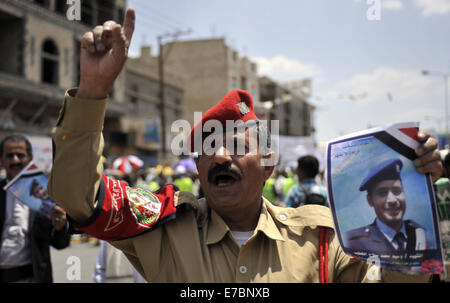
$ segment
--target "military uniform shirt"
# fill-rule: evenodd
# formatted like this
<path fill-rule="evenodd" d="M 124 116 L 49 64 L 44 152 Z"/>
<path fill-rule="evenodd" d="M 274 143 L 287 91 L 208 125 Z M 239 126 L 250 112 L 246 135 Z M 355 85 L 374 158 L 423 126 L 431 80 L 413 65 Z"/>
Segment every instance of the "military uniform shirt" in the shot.
<path fill-rule="evenodd" d="M 328 263 L 329 282 L 371 282 L 378 268 L 344 254 L 333 231 L 333 222 L 328 208 L 316 205 L 307 205 L 295 209 L 277 207 L 262 198 L 260 217 L 253 234 L 240 249 L 225 222 L 213 209 L 209 208 L 205 199 L 197 200 L 192 194 L 174 190 L 173 186 L 166 186 L 158 193 L 153 194 L 143 193 L 129 187 L 124 182 L 114 181 L 103 175 L 101 157 L 103 149 L 102 129 L 107 100 L 86 100 L 74 98 L 75 90 L 68 90 L 53 136 L 54 143 L 54 163 L 48 186 L 50 196 L 62 205 L 71 218 L 95 236 L 108 240 L 113 245 L 122 250 L 138 271 L 150 282 L 319 282 L 319 228 L 330 228 Z M 400 273 L 382 270 L 380 280 L 390 282 L 429 281 L 429 276 L 408 276 Z M 150 199 L 147 205 L 142 206 L 140 194 Z M 154 211 L 157 221 L 151 216 L 143 216 L 146 210 Z"/>
<path fill-rule="evenodd" d="M 397 232 L 385 224 L 380 220 L 376 217 L 376 224 L 379 229 L 391 244 L 395 249 L 395 250 L 399 250 L 399 245 L 394 239 Z M 404 225 L 403 223 L 402 226 L 400 230 L 398 231 L 401 232 L 406 238 L 407 233 Z M 406 246 L 405 246 L 400 249 L 406 249 Z"/>

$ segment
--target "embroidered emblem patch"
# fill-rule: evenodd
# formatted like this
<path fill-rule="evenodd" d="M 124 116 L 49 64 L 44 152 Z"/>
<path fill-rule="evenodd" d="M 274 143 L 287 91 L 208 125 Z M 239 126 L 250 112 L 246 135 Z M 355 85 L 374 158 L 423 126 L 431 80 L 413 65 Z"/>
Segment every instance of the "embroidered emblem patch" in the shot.
<path fill-rule="evenodd" d="M 136 220 L 139 225 L 146 228 L 150 228 L 156 221 L 159 217 L 161 213 L 161 203 L 155 195 L 142 189 L 138 188 L 132 188 L 128 187 L 126 189 L 130 207 L 130 209 Z"/>
<path fill-rule="evenodd" d="M 249 108 L 247 107 L 246 103 L 242 102 L 238 103 L 237 105 L 242 115 L 244 115 L 250 112 Z"/>

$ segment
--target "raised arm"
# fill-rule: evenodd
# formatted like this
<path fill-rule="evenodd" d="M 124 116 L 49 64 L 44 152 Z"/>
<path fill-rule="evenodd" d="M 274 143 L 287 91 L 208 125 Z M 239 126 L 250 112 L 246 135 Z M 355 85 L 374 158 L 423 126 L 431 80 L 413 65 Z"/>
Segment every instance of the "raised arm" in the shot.
<path fill-rule="evenodd" d="M 75 96 L 82 99 L 101 99 L 106 98 L 113 83 L 121 71 L 127 58 L 129 48 L 135 25 L 135 13 L 133 9 L 129 8 L 126 13 L 123 26 L 113 21 L 107 21 L 101 26 L 97 26 L 91 31 L 85 33 L 82 39 L 81 46 L 80 69 L 80 87 Z"/>
<path fill-rule="evenodd" d="M 69 89 L 66 94 L 63 106 L 56 126 L 52 133 L 52 137 L 54 145 L 54 162 L 48 186 L 49 195 L 63 207 L 72 219 L 78 222 L 86 222 L 92 215 L 96 207 L 103 169 L 100 159 L 103 151 L 103 139 L 102 134 L 106 103 L 106 98 L 115 80 L 121 71 L 126 60 L 135 22 L 135 10 L 128 8 L 123 26 L 113 21 L 108 21 L 103 24 L 84 34 L 81 44 L 80 71 L 80 89 Z"/>

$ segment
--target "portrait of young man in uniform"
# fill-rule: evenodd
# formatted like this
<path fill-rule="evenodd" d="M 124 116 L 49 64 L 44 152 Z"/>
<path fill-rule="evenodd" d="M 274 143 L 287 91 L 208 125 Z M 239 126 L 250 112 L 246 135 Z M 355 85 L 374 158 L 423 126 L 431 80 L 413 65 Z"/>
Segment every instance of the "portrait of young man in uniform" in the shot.
<path fill-rule="evenodd" d="M 355 250 L 385 253 L 393 252 L 402 253 L 406 252 L 411 253 L 418 251 L 425 251 L 428 247 L 426 229 L 412 220 L 404 220 L 406 209 L 406 201 L 404 188 L 400 173 L 404 163 L 399 159 L 390 159 L 382 162 L 371 168 L 368 174 L 359 187 L 359 191 L 367 191 L 366 201 L 376 214 L 376 218 L 371 224 L 348 231 L 346 235 L 348 246 Z"/>

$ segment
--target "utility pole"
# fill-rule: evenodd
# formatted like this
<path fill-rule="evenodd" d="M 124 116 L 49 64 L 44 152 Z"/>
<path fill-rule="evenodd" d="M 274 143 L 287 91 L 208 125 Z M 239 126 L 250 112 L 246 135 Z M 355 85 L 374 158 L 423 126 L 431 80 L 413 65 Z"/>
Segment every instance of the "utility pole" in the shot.
<path fill-rule="evenodd" d="M 449 115 L 448 110 L 449 112 L 448 97 L 448 79 L 450 75 L 449 71 L 447 73 L 439 71 L 435 71 L 423 70 L 422 73 L 424 76 L 433 75 L 438 76 L 443 78 L 444 82 L 444 91 L 445 111 L 445 139 L 447 145 L 447 138 L 449 134 Z"/>
<path fill-rule="evenodd" d="M 164 69 L 164 63 L 168 56 L 170 51 L 170 47 L 166 52 L 164 55 L 163 50 L 163 38 L 168 37 L 172 37 L 173 41 L 171 42 L 176 42 L 177 38 L 181 35 L 188 34 L 192 32 L 189 30 L 184 32 L 180 31 L 173 33 L 167 33 L 163 35 L 159 35 L 157 38 L 158 42 L 159 54 L 158 60 L 159 76 L 159 95 L 160 99 L 159 102 L 159 106 L 161 125 L 161 134 L 162 132 L 161 140 L 161 144 L 162 164 L 165 165 L 167 164 L 166 135 L 166 128 L 165 105 L 165 96 Z M 173 44 L 169 46 L 173 46 Z"/>

